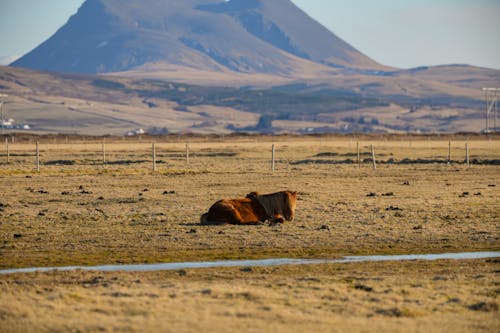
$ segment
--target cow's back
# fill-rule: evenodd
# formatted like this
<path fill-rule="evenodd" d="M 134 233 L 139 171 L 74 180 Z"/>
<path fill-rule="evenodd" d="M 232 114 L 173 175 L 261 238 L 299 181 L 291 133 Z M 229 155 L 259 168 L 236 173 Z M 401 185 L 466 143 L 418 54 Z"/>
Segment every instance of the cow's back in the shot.
<path fill-rule="evenodd" d="M 265 212 L 259 204 L 250 198 L 240 198 L 236 199 L 223 199 L 218 201 L 212 205 L 207 213 L 202 215 L 201 220 L 202 223 L 215 224 L 223 224 L 227 223 L 232 224 L 249 224 L 263 222 L 266 216 Z"/>

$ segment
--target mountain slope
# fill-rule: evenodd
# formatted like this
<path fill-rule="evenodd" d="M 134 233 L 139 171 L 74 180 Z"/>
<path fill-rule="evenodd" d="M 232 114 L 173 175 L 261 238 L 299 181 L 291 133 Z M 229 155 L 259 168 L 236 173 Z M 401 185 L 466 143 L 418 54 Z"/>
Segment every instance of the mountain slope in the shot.
<path fill-rule="evenodd" d="M 381 66 L 352 47 L 305 14 L 288 0 L 87 0 L 73 17 L 48 40 L 12 64 L 14 66 L 42 70 L 81 73 L 103 73 L 127 71 L 151 64 L 165 64 L 218 72 L 226 70 L 244 73 L 266 73 L 284 75 L 292 73 L 297 64 L 305 61 L 322 64 L 336 68 L 381 69 Z"/>
<path fill-rule="evenodd" d="M 473 79 L 478 86 L 488 82 L 500 83 L 498 79 L 500 72 L 470 67 L 461 68 L 468 76 L 456 75 L 454 66 L 416 70 L 413 74 L 406 71 L 396 72 L 392 76 L 380 77 L 359 75 L 339 78 L 330 82 L 302 83 L 290 81 L 273 87 L 258 89 L 193 85 L 184 83 L 100 75 L 63 74 L 52 72 L 43 72 L 0 66 L 0 93 L 9 95 L 4 107 L 6 118 L 15 118 L 16 123 L 29 124 L 33 130 L 47 132 L 98 134 L 122 134 L 138 128 L 151 129 L 173 132 L 222 133 L 242 130 L 304 133 L 325 132 L 396 132 L 407 131 L 436 132 L 481 131 L 484 125 L 484 106 L 479 89 L 463 87 L 466 77 Z M 261 128 L 257 125 L 262 116 L 272 128 Z M 433 77 L 423 81 L 418 76 Z M 451 84 L 441 80 L 443 76 Z"/>

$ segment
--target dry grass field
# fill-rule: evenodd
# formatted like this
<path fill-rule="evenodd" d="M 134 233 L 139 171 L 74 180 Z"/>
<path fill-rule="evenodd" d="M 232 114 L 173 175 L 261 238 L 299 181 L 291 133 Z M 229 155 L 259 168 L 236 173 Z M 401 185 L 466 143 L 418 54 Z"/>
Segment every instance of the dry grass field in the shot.
<path fill-rule="evenodd" d="M 20 141 L 9 144 L 9 163 L 4 145 L 0 157 L 0 268 L 125 263 L 144 263 L 276 257 L 330 258 L 351 254 L 440 253 L 500 249 L 499 177 L 500 143 L 497 137 L 452 137 L 451 164 L 444 163 L 448 157 L 448 137 L 336 137 L 281 137 L 189 138 L 190 159 L 186 161 L 186 137 L 156 140 L 157 171 L 153 171 L 151 138 L 105 141 L 106 164 L 102 164 L 102 142 L 45 138 L 40 143 L 40 173 L 35 170 L 34 144 Z M 500 324 L 498 319 L 499 267 L 497 259 L 457 261 L 343 264 L 243 269 L 196 269 L 179 272 L 137 273 L 61 272 L 5 275 L 0 277 L 0 326 L 2 331 L 141 331 L 146 328 L 157 331 L 286 331 L 498 331 Z M 254 190 L 267 193 L 287 189 L 300 191 L 295 221 L 281 225 L 235 226 L 200 226 L 199 217 L 219 198 L 244 196 Z M 369 155 L 371 143 L 375 147 L 378 168 L 373 170 Z M 275 173 L 271 172 L 271 144 L 276 144 Z M 466 141 L 470 149 L 471 167 L 464 165 Z M 362 163 L 358 167 L 356 149 L 359 140 Z"/>
<path fill-rule="evenodd" d="M 263 332 L 498 332 L 500 325 L 498 306 L 499 260 L 489 260 L 386 263 L 369 263 L 253 268 L 195 269 L 191 270 L 142 273 L 62 272 L 0 276 L 0 331 L 6 332 Z"/>

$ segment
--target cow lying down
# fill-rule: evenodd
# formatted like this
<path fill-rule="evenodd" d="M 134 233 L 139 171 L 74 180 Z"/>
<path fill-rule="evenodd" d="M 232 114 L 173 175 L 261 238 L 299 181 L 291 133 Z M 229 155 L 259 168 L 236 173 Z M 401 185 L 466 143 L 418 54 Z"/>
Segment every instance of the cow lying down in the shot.
<path fill-rule="evenodd" d="M 293 221 L 294 217 L 297 198 L 297 192 L 289 191 L 282 191 L 277 193 L 262 195 L 256 192 L 249 193 L 245 198 L 229 199 L 223 199 L 218 201 L 211 206 L 208 212 L 201 216 L 200 221 L 203 224 L 258 224 L 268 221 L 271 223 L 282 223 L 285 221 Z"/>

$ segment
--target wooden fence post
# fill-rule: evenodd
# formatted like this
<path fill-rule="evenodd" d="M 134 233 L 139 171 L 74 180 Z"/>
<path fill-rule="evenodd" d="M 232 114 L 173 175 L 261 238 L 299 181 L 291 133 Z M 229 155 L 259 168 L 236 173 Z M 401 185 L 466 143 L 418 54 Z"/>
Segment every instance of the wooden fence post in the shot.
<path fill-rule="evenodd" d="M 36 162 L 37 172 L 40 172 L 40 167 L 39 150 L 39 142 L 37 139 L 36 144 Z"/>
<path fill-rule="evenodd" d="M 103 138 L 102 145 L 102 163 L 105 164 L 106 164 L 106 157 L 105 142 Z"/>
<path fill-rule="evenodd" d="M 152 151 L 153 167 L 153 171 L 157 171 L 156 160 L 156 146 L 154 142 L 152 145 Z"/>
<path fill-rule="evenodd" d="M 273 143 L 272 148 L 272 165 L 271 163 L 272 169 L 272 173 L 274 173 L 275 169 L 275 146 Z"/>
<path fill-rule="evenodd" d="M 357 160 L 358 168 L 362 167 L 361 166 L 360 154 L 360 150 L 359 141 L 357 143 Z"/>
<path fill-rule="evenodd" d="M 371 149 L 372 159 L 373 165 L 373 169 L 376 169 L 376 162 L 374 149 L 374 145 L 372 143 L 371 145 Z"/>
<path fill-rule="evenodd" d="M 449 140 L 448 149 L 448 161 L 447 161 L 449 165 L 451 162 L 451 140 Z"/>
<path fill-rule="evenodd" d="M 465 146 L 466 150 L 466 165 L 468 169 L 470 167 L 469 150 L 469 145 L 467 142 Z"/>
<path fill-rule="evenodd" d="M 7 160 L 7 165 L 10 161 L 10 156 L 9 145 L 8 138 L 5 139 L 6 148 Z"/>

